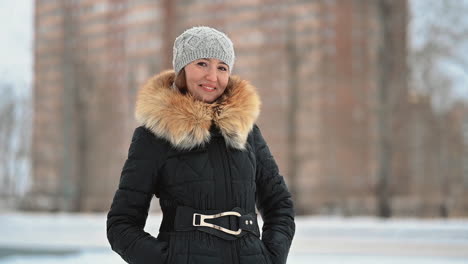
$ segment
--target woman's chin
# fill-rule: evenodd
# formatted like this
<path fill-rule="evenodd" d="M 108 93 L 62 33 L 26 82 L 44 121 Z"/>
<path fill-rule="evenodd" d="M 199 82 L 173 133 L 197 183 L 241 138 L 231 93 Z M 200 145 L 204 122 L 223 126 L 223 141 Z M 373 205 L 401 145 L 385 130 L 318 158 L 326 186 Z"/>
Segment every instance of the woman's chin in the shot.
<path fill-rule="evenodd" d="M 220 97 L 216 95 L 201 95 L 203 96 L 198 96 L 197 99 L 206 103 L 213 103 L 217 99 Z"/>

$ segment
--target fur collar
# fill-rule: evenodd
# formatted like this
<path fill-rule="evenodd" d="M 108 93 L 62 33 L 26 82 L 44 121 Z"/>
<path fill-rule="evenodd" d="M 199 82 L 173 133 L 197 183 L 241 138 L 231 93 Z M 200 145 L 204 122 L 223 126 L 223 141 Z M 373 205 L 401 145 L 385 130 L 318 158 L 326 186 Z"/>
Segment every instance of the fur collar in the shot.
<path fill-rule="evenodd" d="M 156 135 L 167 140 L 178 149 L 191 149 L 204 144 L 210 141 L 210 128 L 212 124 L 216 125 L 220 130 L 228 146 L 238 149 L 245 149 L 245 145 L 249 133 L 252 129 L 260 110 L 260 101 L 254 86 L 236 76 L 231 76 L 231 80 L 223 95 L 213 103 L 209 104 L 195 99 L 189 94 L 185 95 L 176 90 L 171 88 L 175 78 L 175 71 L 165 71 L 151 78 L 140 90 L 137 97 L 135 116 L 138 122 L 150 130 Z"/>

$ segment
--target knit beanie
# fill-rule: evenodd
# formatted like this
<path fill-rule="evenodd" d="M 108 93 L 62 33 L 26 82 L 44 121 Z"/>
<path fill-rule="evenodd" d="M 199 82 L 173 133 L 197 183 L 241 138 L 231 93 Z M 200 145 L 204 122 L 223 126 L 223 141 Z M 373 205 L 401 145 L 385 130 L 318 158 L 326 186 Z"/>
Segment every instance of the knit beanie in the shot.
<path fill-rule="evenodd" d="M 194 60 L 205 58 L 215 58 L 220 60 L 229 66 L 229 71 L 231 72 L 234 64 L 235 58 L 234 50 L 232 41 L 223 33 L 215 29 L 204 26 L 194 27 L 187 30 L 175 39 L 173 50 L 173 65 L 176 76 L 181 69 Z"/>

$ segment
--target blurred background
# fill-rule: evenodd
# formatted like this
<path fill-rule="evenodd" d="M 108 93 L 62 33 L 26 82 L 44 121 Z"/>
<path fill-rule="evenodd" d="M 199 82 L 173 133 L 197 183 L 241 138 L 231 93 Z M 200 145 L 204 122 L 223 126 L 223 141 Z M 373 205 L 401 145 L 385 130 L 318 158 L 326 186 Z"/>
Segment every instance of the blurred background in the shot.
<path fill-rule="evenodd" d="M 0 263 L 123 263 L 116 254 L 111 252 L 105 237 L 105 216 L 115 192 L 134 128 L 138 125 L 133 117 L 136 93 L 143 83 L 154 74 L 172 67 L 172 47 L 174 39 L 187 28 L 198 25 L 208 25 L 226 32 L 235 44 L 236 60 L 233 73 L 251 81 L 258 89 L 263 103 L 259 124 L 293 195 L 298 215 L 298 231 L 291 252 L 290 263 L 419 263 L 468 263 L 468 7 L 468 0 L 257 0 L 253 1 L 195 0 L 176 1 L 164 0 L 0 0 L 0 150 L 0 233 L 8 235 L 0 235 Z M 148 230 L 157 235 L 160 218 L 157 201 L 154 200 Z"/>

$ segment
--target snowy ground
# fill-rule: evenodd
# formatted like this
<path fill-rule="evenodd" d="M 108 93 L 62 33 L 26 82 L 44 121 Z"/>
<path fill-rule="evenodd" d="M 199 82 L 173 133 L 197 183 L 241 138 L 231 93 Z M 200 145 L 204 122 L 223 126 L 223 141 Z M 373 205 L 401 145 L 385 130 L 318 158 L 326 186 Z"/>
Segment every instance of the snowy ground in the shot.
<path fill-rule="evenodd" d="M 396 264 L 445 264 L 468 263 L 468 220 L 432 220 L 394 219 L 386 221 L 372 218 L 347 218 L 300 217 L 296 220 L 297 230 L 288 263 L 296 264 L 303 263 L 337 264 L 337 263 L 358 264 L 376 263 L 383 264 L 389 263 Z M 119 256 L 110 250 L 105 235 L 105 214 L 42 214 L 8 213 L 0 215 L 0 264 L 55 264 L 96 263 L 107 264 L 124 263 Z M 148 220 L 148 232 L 156 234 L 161 217 L 153 214 Z"/>

